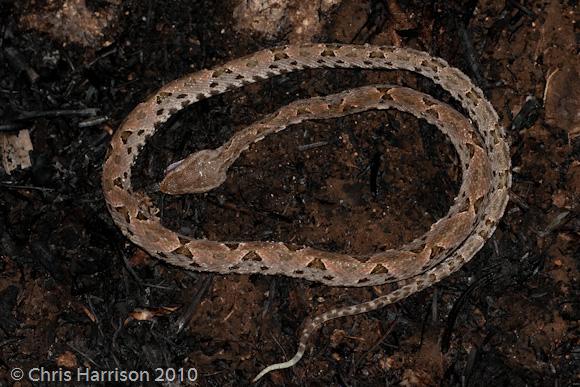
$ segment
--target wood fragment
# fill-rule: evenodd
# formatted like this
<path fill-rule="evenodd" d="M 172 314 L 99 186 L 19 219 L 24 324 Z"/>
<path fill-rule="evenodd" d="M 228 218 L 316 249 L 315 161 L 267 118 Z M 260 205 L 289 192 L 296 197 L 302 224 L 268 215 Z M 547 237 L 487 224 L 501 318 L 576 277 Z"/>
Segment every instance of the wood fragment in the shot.
<path fill-rule="evenodd" d="M 8 175 L 10 175 L 12 171 L 19 167 L 23 169 L 29 168 L 32 164 L 29 154 L 33 149 L 29 132 L 28 130 L 22 130 L 15 134 L 11 133 L 0 133 L 0 151 L 2 166 Z"/>

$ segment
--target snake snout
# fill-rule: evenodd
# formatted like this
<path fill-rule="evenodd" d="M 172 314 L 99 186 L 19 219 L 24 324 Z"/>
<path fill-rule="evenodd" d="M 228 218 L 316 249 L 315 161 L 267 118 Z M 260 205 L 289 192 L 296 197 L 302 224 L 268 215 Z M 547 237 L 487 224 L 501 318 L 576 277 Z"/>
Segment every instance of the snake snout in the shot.
<path fill-rule="evenodd" d="M 220 185 L 225 181 L 226 175 L 223 169 L 223 162 L 220 160 L 218 151 L 210 149 L 211 150 L 202 150 L 193 154 L 182 160 L 173 163 L 166 168 L 164 178 L 160 184 L 160 191 L 174 195 L 192 193 L 201 193 L 206 192 Z"/>

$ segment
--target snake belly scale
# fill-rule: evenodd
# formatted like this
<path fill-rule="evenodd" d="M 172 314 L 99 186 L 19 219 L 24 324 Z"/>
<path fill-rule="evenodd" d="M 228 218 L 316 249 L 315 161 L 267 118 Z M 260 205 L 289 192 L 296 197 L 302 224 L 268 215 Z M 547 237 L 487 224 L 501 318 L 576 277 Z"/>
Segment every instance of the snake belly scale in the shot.
<path fill-rule="evenodd" d="M 298 362 L 304 354 L 309 337 L 326 321 L 339 317 L 364 313 L 398 301 L 443 279 L 471 260 L 495 230 L 507 204 L 511 180 L 509 148 L 495 111 L 482 92 L 466 75 L 443 60 L 417 50 L 384 46 L 321 44 L 285 46 L 261 51 L 214 68 L 189 74 L 166 85 L 131 112 L 113 136 L 104 166 L 102 183 L 107 206 L 115 223 L 130 240 L 157 258 L 186 269 L 223 273 L 282 275 L 315 281 L 331 286 L 369 286 L 389 283 L 394 286 L 392 291 L 369 302 L 329 311 L 308 321 L 304 326 L 295 356 L 288 361 L 266 367 L 253 381 L 273 370 L 290 367 Z M 301 121 L 338 117 L 374 109 L 395 109 L 407 112 L 434 125 L 449 137 L 458 154 L 462 169 L 462 185 L 447 215 L 433 224 L 429 231 L 404 246 L 360 257 L 279 242 L 245 241 L 215 241 L 191 238 L 164 227 L 158 215 L 159 211 L 145 192 L 133 190 L 130 171 L 147 140 L 176 112 L 200 100 L 261 80 L 308 68 L 334 68 L 407 70 L 429 78 L 451 94 L 467 113 L 467 117 L 432 97 L 412 89 L 389 85 L 370 85 L 331 95 L 292 102 L 235 134 L 223 145 L 216 149 L 201 150 L 169 166 L 160 187 L 161 191 L 171 194 L 206 192 L 224 183 L 228 169 L 251 144 Z"/>

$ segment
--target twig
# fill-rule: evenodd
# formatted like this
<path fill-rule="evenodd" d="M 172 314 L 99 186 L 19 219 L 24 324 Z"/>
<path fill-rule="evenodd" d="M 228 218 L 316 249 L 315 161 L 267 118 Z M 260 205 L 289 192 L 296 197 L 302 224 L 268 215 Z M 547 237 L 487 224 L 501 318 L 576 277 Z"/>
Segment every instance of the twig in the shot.
<path fill-rule="evenodd" d="M 558 228 L 563 224 L 565 224 L 569 214 L 570 214 L 570 211 L 563 211 L 557 215 L 543 231 L 536 231 L 537 235 L 541 237 L 545 237 L 546 236 Z"/>
<path fill-rule="evenodd" d="M 387 329 L 387 331 L 382 335 L 380 339 L 373 344 L 354 364 L 354 366 L 353 370 L 356 371 L 363 360 L 367 358 L 370 353 L 374 352 L 375 349 L 389 336 L 396 325 L 398 321 L 398 319 L 394 319 Z"/>
<path fill-rule="evenodd" d="M 67 346 L 77 353 L 83 357 L 91 363 L 92 363 L 95 367 L 100 368 L 102 367 L 98 364 L 90 357 L 69 343 L 65 343 Z"/>
<path fill-rule="evenodd" d="M 99 125 L 109 120 L 109 116 L 105 116 L 101 117 L 97 117 L 86 120 L 83 121 L 78 124 L 79 128 L 84 128 Z"/>
<path fill-rule="evenodd" d="M 164 290 L 174 291 L 175 289 L 175 288 L 170 286 L 166 286 L 149 283 L 143 283 L 144 287 L 149 287 Z"/>
<path fill-rule="evenodd" d="M 143 282 L 136 272 L 134 271 L 125 255 L 121 250 L 120 253 L 125 267 L 130 274 L 136 282 L 141 289 L 143 286 Z"/>
<path fill-rule="evenodd" d="M 277 339 L 272 333 L 271 331 L 270 334 L 271 337 L 275 342 L 278 346 L 282 352 L 284 357 L 287 357 L 285 349 Z"/>
<path fill-rule="evenodd" d="M 190 304 L 187 307 L 187 308 L 180 316 L 176 321 L 177 329 L 177 333 L 181 332 L 182 330 L 192 318 L 199 304 L 209 289 L 211 284 L 213 280 L 213 272 L 212 274 L 208 274 L 201 284 Z"/>
<path fill-rule="evenodd" d="M 380 169 L 382 165 L 383 158 L 380 152 L 375 152 L 371 160 L 370 165 L 370 191 L 372 195 L 376 197 L 378 194 L 378 185 L 377 183 Z"/>
<path fill-rule="evenodd" d="M 388 12 L 383 1 L 372 1 L 370 7 L 371 7 L 370 12 L 363 26 L 359 29 L 349 43 L 362 42 L 368 42 L 370 39 L 378 34 L 385 23 L 388 17 Z"/>
<path fill-rule="evenodd" d="M 432 321 L 435 322 L 438 320 L 438 288 L 435 288 L 434 290 L 432 302 L 431 315 Z"/>
<path fill-rule="evenodd" d="M 516 8 L 527 15 L 528 16 L 533 19 L 537 19 L 537 15 L 532 11 L 528 8 L 524 6 L 518 2 L 514 0 L 508 0 L 507 3 Z"/>
<path fill-rule="evenodd" d="M 517 194 L 512 190 L 510 190 L 510 200 L 520 207 L 525 210 L 527 210 L 529 209 L 529 205 Z"/>
<path fill-rule="evenodd" d="M 461 41 L 465 50 L 467 61 L 476 80 L 476 83 L 480 85 L 483 88 L 487 88 L 488 86 L 487 80 L 483 78 L 481 74 L 480 69 L 479 61 L 470 37 L 468 32 L 466 28 L 462 22 L 458 23 L 458 29 Z"/>
<path fill-rule="evenodd" d="M 561 69 L 557 68 L 551 72 L 546 78 L 546 81 L 543 96 L 543 102 L 545 105 L 547 95 L 549 88 L 551 85 L 552 80 L 555 74 L 559 72 L 560 70 Z"/>
<path fill-rule="evenodd" d="M 120 318 L 118 320 L 118 327 L 115 331 L 112 338 L 111 343 L 111 356 L 112 356 L 115 363 L 116 363 L 117 367 L 121 367 L 120 363 L 115 353 L 116 342 L 119 335 L 123 327 L 123 324 Z"/>
<path fill-rule="evenodd" d="M 20 121 L 33 119 L 40 118 L 52 118 L 64 116 L 94 116 L 99 112 L 99 108 L 86 108 L 84 109 L 69 109 L 57 110 L 37 111 L 25 112 L 15 119 L 15 121 Z"/>
<path fill-rule="evenodd" d="M 110 50 L 109 50 L 98 57 L 96 58 L 85 66 L 85 69 L 87 69 L 91 67 L 96 63 L 102 59 L 114 54 L 119 50 L 116 47 Z"/>
<path fill-rule="evenodd" d="M 0 132 L 8 132 L 19 131 L 26 128 L 26 125 L 25 125 L 21 123 L 7 123 L 5 124 L 0 124 Z"/>
<path fill-rule="evenodd" d="M 0 186 L 5 188 L 19 190 L 17 189 L 32 190 L 36 190 L 44 192 L 48 192 L 55 191 L 55 189 L 42 187 L 33 186 L 21 185 L 15 185 L 8 183 L 4 182 L 0 182 Z"/>
<path fill-rule="evenodd" d="M 328 142 L 324 141 L 319 141 L 321 142 L 317 142 L 309 144 L 302 145 L 297 148 L 300 151 L 304 151 L 328 145 Z"/>
<path fill-rule="evenodd" d="M 92 297 L 86 297 L 87 303 L 90 309 L 91 314 L 95 317 L 95 321 L 94 322 L 96 325 L 100 335 L 103 339 L 105 337 L 104 333 L 102 329 L 101 321 L 98 316 L 92 303 L 91 298 Z"/>
<path fill-rule="evenodd" d="M 481 277 L 467 288 L 456 301 L 448 315 L 447 323 L 444 331 L 442 335 L 441 344 L 441 352 L 446 353 L 449 349 L 451 337 L 456 320 L 459 314 L 462 307 L 466 303 L 470 296 L 473 292 L 489 282 L 495 274 L 493 271 L 482 277 Z"/>
<path fill-rule="evenodd" d="M 465 366 L 461 373 L 462 383 L 468 385 L 470 384 L 466 383 L 467 382 L 468 382 L 474 366 L 479 356 L 478 357 L 479 352 L 479 348 L 477 347 L 472 347 L 468 355 L 467 361 Z"/>

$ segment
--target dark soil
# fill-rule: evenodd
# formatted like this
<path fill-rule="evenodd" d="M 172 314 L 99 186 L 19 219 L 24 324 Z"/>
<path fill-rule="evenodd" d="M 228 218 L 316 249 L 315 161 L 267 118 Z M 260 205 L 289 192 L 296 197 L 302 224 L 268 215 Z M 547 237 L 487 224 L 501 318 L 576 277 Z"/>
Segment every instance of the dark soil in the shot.
<path fill-rule="evenodd" d="M 0 135 L 28 128 L 32 139 L 32 167 L 7 174 L 0 170 L 0 386 L 13 385 L 11 370 L 43 367 L 47 370 L 148 370 L 153 378 L 155 368 L 197 369 L 198 381 L 182 385 L 246 385 L 264 367 L 292 356 L 303 319 L 337 306 L 366 301 L 381 294 L 386 288 L 334 288 L 284 277 L 216 275 L 181 270 L 150 257 L 123 237 L 107 212 L 100 187 L 101 169 L 110 135 L 137 103 L 173 78 L 268 47 L 287 43 L 284 29 L 274 38 L 236 31 L 232 14 L 237 1 L 186 1 L 86 0 L 41 0 L 0 0 Z M 465 71 L 483 89 L 499 113 L 511 144 L 514 179 L 510 204 L 494 235 L 472 262 L 441 283 L 386 309 L 330 322 L 312 339 L 306 356 L 296 367 L 267 375 L 262 385 L 419 386 L 580 386 L 579 207 L 580 180 L 578 107 L 577 1 L 398 1 L 408 24 L 378 1 L 345 0 L 322 17 L 325 27 L 316 42 L 398 44 L 428 51 Z M 432 127 L 405 114 L 391 111 L 367 113 L 300 124 L 256 144 L 237 161 L 224 185 L 205 195 L 169 197 L 152 192 L 168 226 L 193 236 L 217 240 L 278 240 L 360 255 L 411 241 L 447 212 L 461 180 L 455 152 L 445 137 Z M 178 114 L 150 141 L 134 170 L 136 183 L 146 189 L 160 180 L 165 167 L 195 150 L 219 146 L 237 130 L 290 101 L 370 83 L 398 83 L 418 88 L 446 101 L 450 98 L 426 79 L 406 73 L 350 70 L 318 70 L 283 76 L 201 102 Z M 80 8 L 70 26 L 56 16 L 64 5 Z M 24 377 L 19 386 L 44 385 Z M 97 115 L 82 115 L 89 107 L 98 109 Z M 547 82 L 569 73 L 565 81 Z"/>

